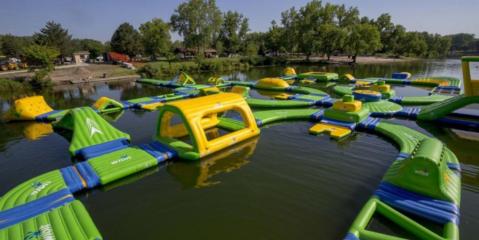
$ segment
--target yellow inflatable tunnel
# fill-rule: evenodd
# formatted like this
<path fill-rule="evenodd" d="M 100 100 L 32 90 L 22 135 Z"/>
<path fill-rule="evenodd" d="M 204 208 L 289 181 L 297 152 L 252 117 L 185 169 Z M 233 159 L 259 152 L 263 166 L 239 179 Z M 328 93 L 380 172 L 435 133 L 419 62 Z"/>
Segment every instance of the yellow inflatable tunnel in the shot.
<path fill-rule="evenodd" d="M 174 150 L 178 153 L 179 157 L 183 159 L 193 160 L 198 159 L 236 144 L 240 142 L 258 135 L 260 131 L 256 124 L 256 121 L 249 106 L 241 95 L 233 93 L 221 93 L 197 98 L 177 101 L 165 104 L 160 110 L 156 136 L 156 140 Z"/>

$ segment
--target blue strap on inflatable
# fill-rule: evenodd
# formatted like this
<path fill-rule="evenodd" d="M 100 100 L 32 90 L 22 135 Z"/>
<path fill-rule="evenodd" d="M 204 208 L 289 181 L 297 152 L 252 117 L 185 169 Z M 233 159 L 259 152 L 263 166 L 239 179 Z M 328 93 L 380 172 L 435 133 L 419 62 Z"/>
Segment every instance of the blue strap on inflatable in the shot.
<path fill-rule="evenodd" d="M 399 96 L 400 97 L 394 97 L 389 99 L 389 101 L 400 104 L 402 101 L 403 97 Z"/>
<path fill-rule="evenodd" d="M 329 107 L 333 105 L 333 101 L 335 101 L 328 95 L 325 96 L 325 97 L 320 100 L 316 101 L 315 104 L 316 105 L 318 106 Z"/>
<path fill-rule="evenodd" d="M 398 161 L 406 159 L 410 157 L 411 155 L 411 154 L 403 152 L 400 152 L 397 157 L 396 160 L 398 160 Z"/>
<path fill-rule="evenodd" d="M 95 157 L 108 153 L 122 149 L 128 147 L 129 143 L 129 140 L 124 138 L 120 138 L 122 139 L 118 139 L 100 144 L 90 146 L 79 150 L 75 152 L 75 156 L 81 157 L 82 158 L 86 160 Z"/>
<path fill-rule="evenodd" d="M 148 144 L 142 144 L 138 146 L 157 159 L 158 163 L 160 163 L 169 159 L 171 159 L 177 156 L 177 152 L 160 143 L 156 141 L 153 142 Z"/>
<path fill-rule="evenodd" d="M 417 107 L 403 107 L 402 110 L 395 113 L 394 116 L 405 117 L 415 119 L 417 118 L 417 116 L 421 110 L 421 108 Z"/>
<path fill-rule="evenodd" d="M 0 212 L 0 229 L 3 229 L 21 222 L 38 215 L 63 205 L 70 202 L 74 200 L 74 199 L 71 193 L 68 189 L 63 189 L 61 190 L 43 197 L 24 204 L 4 211 Z"/>
<path fill-rule="evenodd" d="M 41 122 L 45 122 L 49 121 L 48 117 L 53 114 L 60 112 L 60 110 L 54 110 L 37 116 L 36 115 L 35 120 Z"/>
<path fill-rule="evenodd" d="M 344 238 L 343 240 L 361 240 L 357 237 L 355 237 L 357 236 L 351 233 L 348 233 Z"/>
<path fill-rule="evenodd" d="M 369 117 L 367 118 L 358 124 L 358 127 L 364 129 L 371 130 L 371 131 L 375 129 L 377 125 L 378 123 L 379 125 L 380 120 L 379 118 Z"/>
<path fill-rule="evenodd" d="M 93 188 L 99 185 L 100 183 L 100 179 L 96 172 L 95 172 L 91 166 L 88 162 L 82 162 L 75 165 L 76 168 L 86 183 L 88 188 Z"/>
<path fill-rule="evenodd" d="M 83 189 L 84 187 L 82 183 L 82 181 L 80 177 L 74 168 L 75 167 L 70 166 L 60 169 L 61 173 L 65 182 L 71 193 L 74 193 L 79 191 Z"/>
<path fill-rule="evenodd" d="M 256 119 L 256 123 L 258 127 L 261 127 L 263 124 L 262 120 L 258 119 Z"/>
<path fill-rule="evenodd" d="M 332 124 L 330 125 L 335 125 L 348 128 L 352 130 L 354 130 L 356 126 L 356 123 L 353 123 L 340 121 L 329 119 L 324 118 L 320 121 L 323 123 Z"/>
<path fill-rule="evenodd" d="M 397 209 L 413 214 L 440 224 L 445 224 L 451 222 L 458 225 L 459 217 L 458 219 L 459 209 L 455 204 L 446 201 L 435 199 L 415 193 L 409 191 L 385 182 L 382 182 L 376 191 L 375 194 L 380 200 Z"/>
<path fill-rule="evenodd" d="M 462 171 L 461 167 L 459 163 L 447 163 L 448 168 L 454 171 L 462 172 L 460 171 Z"/>
<path fill-rule="evenodd" d="M 322 118 L 324 114 L 324 110 L 322 109 L 310 115 L 311 120 L 317 122 L 315 121 L 320 121 Z"/>

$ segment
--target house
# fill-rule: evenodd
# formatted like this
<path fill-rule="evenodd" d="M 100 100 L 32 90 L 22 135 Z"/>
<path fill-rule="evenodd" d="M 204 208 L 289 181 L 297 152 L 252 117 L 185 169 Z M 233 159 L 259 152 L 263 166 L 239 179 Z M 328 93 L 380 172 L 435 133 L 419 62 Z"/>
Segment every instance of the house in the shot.
<path fill-rule="evenodd" d="M 198 50 L 193 48 L 175 48 L 174 52 L 178 59 L 189 59 L 194 58 L 197 54 Z M 210 49 L 205 49 L 204 52 L 204 57 L 209 58 L 213 58 L 217 57 L 217 51 L 214 49 Z"/>
<path fill-rule="evenodd" d="M 73 62 L 76 64 L 84 63 L 88 61 L 90 53 L 87 51 L 78 51 L 73 53 Z"/>

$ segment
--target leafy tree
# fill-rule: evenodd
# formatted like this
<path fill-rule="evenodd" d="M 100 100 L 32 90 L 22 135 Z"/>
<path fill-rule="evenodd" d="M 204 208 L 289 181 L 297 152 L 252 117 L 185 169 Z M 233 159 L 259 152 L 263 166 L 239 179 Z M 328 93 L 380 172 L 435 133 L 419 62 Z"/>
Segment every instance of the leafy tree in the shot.
<path fill-rule="evenodd" d="M 244 43 L 245 37 L 249 29 L 248 20 L 249 19 L 238 13 L 238 12 L 229 11 L 223 15 L 223 20 L 220 31 L 219 36 L 219 40 L 224 48 L 225 52 L 229 54 L 233 54 L 238 52 Z"/>
<path fill-rule="evenodd" d="M 95 58 L 102 55 L 102 53 L 106 52 L 105 45 L 101 42 L 96 40 L 90 39 L 74 39 L 72 40 L 73 50 L 76 51 L 88 51 L 90 54 L 90 58 Z"/>
<path fill-rule="evenodd" d="M 195 48 L 200 51 L 209 46 L 213 46 L 213 40 L 217 39 L 222 21 L 222 17 L 221 12 L 217 6 L 215 0 L 189 0 L 188 2 L 182 3 L 176 8 L 174 13 L 170 19 L 173 30 L 178 32 L 184 39 L 185 46 Z"/>
<path fill-rule="evenodd" d="M 4 35 L 1 42 L 0 43 L 0 52 L 4 54 L 9 57 L 21 57 L 23 54 L 23 49 L 27 46 L 31 44 L 32 44 L 32 38 L 30 37 L 21 37 L 15 36 L 8 34 L 9 35 Z"/>
<path fill-rule="evenodd" d="M 390 37 L 388 44 L 387 51 L 390 51 L 398 57 L 404 54 L 405 53 L 404 49 L 405 50 L 402 46 L 402 42 L 405 41 L 406 29 L 401 25 L 395 25 Z"/>
<path fill-rule="evenodd" d="M 449 35 L 449 36 L 451 40 L 451 49 L 454 51 L 459 51 L 474 50 L 475 46 L 475 39 L 474 34 L 463 33 L 459 33 L 457 34 Z"/>
<path fill-rule="evenodd" d="M 336 13 L 337 23 L 339 27 L 344 28 L 354 25 L 359 23 L 359 10 L 355 7 L 351 7 L 347 10 L 344 4 L 342 4 L 336 8 Z"/>
<path fill-rule="evenodd" d="M 422 56 L 426 55 L 427 51 L 427 44 L 421 33 L 417 32 L 407 32 L 405 35 L 401 44 L 402 51 L 404 55 L 413 56 Z"/>
<path fill-rule="evenodd" d="M 361 54 L 369 54 L 373 53 L 381 47 L 380 34 L 376 26 L 366 23 L 362 23 L 353 26 L 347 38 L 346 45 L 347 50 L 353 57 L 353 63 L 357 62 L 356 61 L 356 57 Z"/>
<path fill-rule="evenodd" d="M 61 54 L 56 48 L 42 45 L 35 44 L 27 46 L 23 49 L 24 55 L 27 61 L 30 65 L 30 68 L 33 72 L 38 66 L 40 69 L 36 71 L 30 83 L 34 88 L 42 88 L 47 87 L 51 85 L 51 81 L 48 77 L 49 73 L 54 70 L 54 62 L 56 58 Z"/>
<path fill-rule="evenodd" d="M 395 25 L 393 24 L 391 20 L 391 16 L 388 14 L 381 14 L 374 22 L 374 23 L 377 27 L 380 33 L 381 41 L 383 48 L 382 47 L 382 52 L 384 52 L 388 51 L 393 48 L 390 46 L 395 43 L 391 41 L 393 37 L 392 35 L 395 29 Z"/>
<path fill-rule="evenodd" d="M 297 24 L 298 13 L 294 7 L 291 8 L 281 13 L 281 23 L 283 26 L 284 31 L 282 31 L 283 35 L 281 38 L 282 39 L 281 43 L 284 48 L 287 52 L 295 52 L 297 49 L 297 42 L 296 40 L 299 34 Z"/>
<path fill-rule="evenodd" d="M 164 55 L 171 50 L 171 43 L 170 28 L 169 24 L 158 18 L 152 20 L 141 25 L 139 29 L 142 36 L 142 40 L 144 48 L 146 54 L 150 55 L 155 61 L 159 55 Z"/>
<path fill-rule="evenodd" d="M 328 60 L 330 60 L 331 55 L 336 51 L 337 51 L 343 48 L 345 40 L 347 36 L 347 34 L 345 30 L 333 24 L 323 24 L 319 27 L 321 47 L 321 52 L 325 54 L 326 54 Z"/>
<path fill-rule="evenodd" d="M 48 21 L 45 26 L 41 29 L 39 33 L 35 33 L 33 36 L 35 43 L 40 44 L 38 45 L 43 45 L 58 49 L 60 51 L 60 55 L 63 56 L 71 55 L 72 52 L 71 43 L 72 38 L 67 29 L 63 28 L 61 24 L 53 21 Z"/>
<path fill-rule="evenodd" d="M 265 41 L 265 47 L 274 55 L 278 55 L 282 46 L 281 41 L 281 40 L 283 33 L 283 29 L 277 25 L 275 21 L 273 20 L 271 26 L 269 30 L 266 34 Z"/>
<path fill-rule="evenodd" d="M 247 47 L 246 51 L 246 55 L 249 55 L 250 51 L 249 53 L 248 47 L 251 51 L 251 46 L 255 46 L 256 50 L 257 48 L 257 53 L 255 54 L 264 55 L 266 51 L 267 33 L 259 32 L 251 32 L 246 35 L 245 40 Z"/>
<path fill-rule="evenodd" d="M 298 15 L 296 19 L 297 23 L 296 25 L 299 33 L 296 40 L 297 41 L 299 50 L 305 54 L 308 61 L 312 54 L 316 52 L 319 47 L 320 43 L 318 39 L 319 33 L 318 28 L 321 24 L 321 19 L 326 14 L 321 14 L 322 5 L 321 1 L 317 0 L 313 0 L 304 6 L 300 8 Z"/>
<path fill-rule="evenodd" d="M 48 70 L 53 70 L 54 66 L 54 62 L 56 58 L 60 55 L 60 53 L 57 49 L 47 46 L 40 45 L 36 44 L 34 44 L 24 48 L 23 51 L 26 59 L 28 63 L 32 66 L 44 68 Z"/>
<path fill-rule="evenodd" d="M 113 51 L 129 55 L 131 57 L 135 56 L 142 52 L 141 36 L 137 30 L 130 24 L 125 22 L 118 27 L 112 36 L 110 43 L 111 49 Z"/>

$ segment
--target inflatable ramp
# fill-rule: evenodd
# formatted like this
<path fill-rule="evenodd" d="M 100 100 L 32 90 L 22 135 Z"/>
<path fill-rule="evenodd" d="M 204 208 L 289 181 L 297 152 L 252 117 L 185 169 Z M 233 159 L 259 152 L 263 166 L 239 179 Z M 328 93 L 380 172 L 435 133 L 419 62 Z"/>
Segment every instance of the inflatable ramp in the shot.
<path fill-rule="evenodd" d="M 71 132 L 71 143 L 69 149 L 71 155 L 86 159 L 101 155 L 106 153 L 126 147 L 129 143 L 130 139 L 129 135 L 118 130 L 112 126 L 92 109 L 88 107 L 83 107 L 70 110 L 55 125 L 55 127 L 65 129 Z"/>
<path fill-rule="evenodd" d="M 458 95 L 458 96 L 450 98 L 444 101 L 440 102 L 427 106 L 422 107 L 417 117 L 420 120 L 435 120 L 444 117 L 449 114 L 456 110 L 473 103 L 479 103 L 479 96 L 472 96 Z"/>

